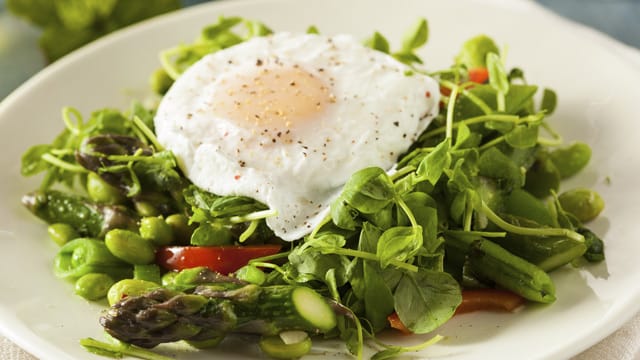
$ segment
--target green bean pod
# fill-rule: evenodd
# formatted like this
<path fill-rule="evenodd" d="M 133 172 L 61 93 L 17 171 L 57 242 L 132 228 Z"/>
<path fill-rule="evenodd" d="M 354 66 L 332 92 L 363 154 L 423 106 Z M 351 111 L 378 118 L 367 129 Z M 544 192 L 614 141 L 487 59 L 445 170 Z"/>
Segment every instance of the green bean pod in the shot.
<path fill-rule="evenodd" d="M 79 238 L 69 242 L 61 247 L 54 260 L 54 272 L 57 277 L 67 279 L 75 280 L 88 273 L 102 273 L 107 274 L 116 279 L 130 277 L 133 269 L 127 264 L 113 255 L 102 241 L 91 238 Z"/>
<path fill-rule="evenodd" d="M 501 287 L 512 291 L 530 300 L 543 303 L 550 303 L 555 301 L 555 287 L 549 275 L 537 266 L 513 254 L 496 244 L 483 238 L 471 236 L 455 236 L 449 235 L 445 237 L 446 245 L 467 254 L 467 263 L 473 273 L 481 278 L 491 280 Z"/>

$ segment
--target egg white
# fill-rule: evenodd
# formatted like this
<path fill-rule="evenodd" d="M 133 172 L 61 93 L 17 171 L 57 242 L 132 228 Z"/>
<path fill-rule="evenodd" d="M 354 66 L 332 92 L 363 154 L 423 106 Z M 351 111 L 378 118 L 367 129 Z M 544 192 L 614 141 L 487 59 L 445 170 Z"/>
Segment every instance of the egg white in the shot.
<path fill-rule="evenodd" d="M 365 47 L 351 36 L 341 35 L 331 37 L 308 34 L 279 33 L 266 37 L 259 37 L 204 57 L 178 78 L 161 102 L 155 118 L 156 131 L 159 142 L 174 153 L 185 175 L 196 185 L 218 195 L 242 195 L 254 198 L 278 212 L 267 220 L 267 224 L 279 238 L 290 241 L 298 239 L 309 233 L 322 219 L 343 185 L 354 172 L 364 167 L 375 166 L 390 170 L 399 155 L 408 149 L 437 113 L 439 97 L 438 83 L 431 78 L 417 73 L 408 76 L 408 67 L 385 54 Z M 287 99 L 273 98 L 281 93 Z"/>

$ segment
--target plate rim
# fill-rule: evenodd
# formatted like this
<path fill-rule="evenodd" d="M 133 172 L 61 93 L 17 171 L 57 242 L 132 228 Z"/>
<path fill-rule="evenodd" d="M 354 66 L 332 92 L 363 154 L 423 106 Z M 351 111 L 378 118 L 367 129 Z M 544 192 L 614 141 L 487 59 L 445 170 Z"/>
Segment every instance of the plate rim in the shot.
<path fill-rule="evenodd" d="M 9 94 L 0 103 L 0 119 L 4 118 L 4 113 L 40 83 L 65 68 L 71 67 L 89 54 L 120 41 L 134 33 L 143 32 L 167 22 L 181 22 L 206 8 L 208 11 L 223 10 L 227 7 L 245 7 L 255 3 L 285 2 L 290 0 L 218 0 L 192 6 L 154 17 L 111 33 L 71 53 L 37 72 Z M 562 27 L 568 27 L 577 32 L 592 44 L 614 51 L 618 57 L 640 71 L 640 50 L 632 47 L 598 30 L 559 15 L 532 0 L 490 0 L 483 2 L 503 8 L 523 7 L 527 11 L 534 11 Z M 634 290 L 633 296 L 629 296 L 622 305 L 608 311 L 607 321 L 601 320 L 597 330 L 590 333 L 569 343 L 564 343 L 562 347 L 548 355 L 562 357 L 578 355 L 604 340 L 631 320 L 640 310 L 640 286 Z M 4 305 L 0 303 L 0 319 L 5 320 L 0 323 L 0 333 L 24 350 L 40 358 L 46 358 L 63 356 L 70 357 L 67 353 L 51 343 L 34 334 L 22 322 L 7 314 Z M 482 2 L 478 0 L 454 0 L 459 3 Z M 33 347 L 34 343 L 44 347 Z"/>

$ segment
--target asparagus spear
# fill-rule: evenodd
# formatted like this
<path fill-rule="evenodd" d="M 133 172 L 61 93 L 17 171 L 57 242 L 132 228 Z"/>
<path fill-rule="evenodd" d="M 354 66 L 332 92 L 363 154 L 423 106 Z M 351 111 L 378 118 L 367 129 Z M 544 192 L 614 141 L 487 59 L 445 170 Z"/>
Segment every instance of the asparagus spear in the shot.
<path fill-rule="evenodd" d="M 117 205 L 106 205 L 96 204 L 84 198 L 68 194 L 55 190 L 38 190 L 23 196 L 22 203 L 35 215 L 49 224 L 58 223 L 67 223 L 76 229 L 81 236 L 100 237 L 110 230 L 116 228 L 136 230 L 138 217 L 126 207 Z"/>
<path fill-rule="evenodd" d="M 110 335 L 124 342 L 143 347 L 150 348 L 162 343 L 183 340 L 199 342 L 223 337 L 232 332 L 240 332 L 267 335 L 275 335 L 287 330 L 300 330 L 315 334 L 328 332 L 336 326 L 336 314 L 326 299 L 313 290 L 302 286 L 278 285 L 263 287 L 252 284 L 240 286 L 233 284 L 234 289 L 214 284 L 197 286 L 192 293 L 177 292 L 163 288 L 156 289 L 144 295 L 126 298 L 112 306 L 100 319 L 100 323 Z"/>

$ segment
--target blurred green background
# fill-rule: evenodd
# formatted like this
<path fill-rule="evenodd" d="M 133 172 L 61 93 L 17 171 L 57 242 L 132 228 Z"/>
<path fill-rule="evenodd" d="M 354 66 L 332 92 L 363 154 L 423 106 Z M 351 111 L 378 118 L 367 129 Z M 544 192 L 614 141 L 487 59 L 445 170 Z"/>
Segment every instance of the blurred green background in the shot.
<path fill-rule="evenodd" d="M 115 29 L 157 14 L 205 2 L 205 0 L 76 0 L 65 0 L 67 4 L 87 3 L 96 15 L 92 17 L 87 16 L 86 8 L 72 7 L 57 17 L 52 6 L 53 0 L 0 0 L 0 101 L 28 78 L 44 67 L 52 60 L 62 55 L 74 47 Z M 561 15 L 599 30 L 632 47 L 640 48 L 640 0 L 536 0 L 541 4 Z M 84 26 L 92 31 L 72 31 L 65 33 L 68 27 L 82 28 Z M 22 12 L 23 18 L 16 17 L 15 12 Z M 13 13 L 6 9 L 12 4 Z M 94 22 L 92 26 L 87 26 L 87 22 Z M 14 11 L 19 3 L 19 11 Z"/>

